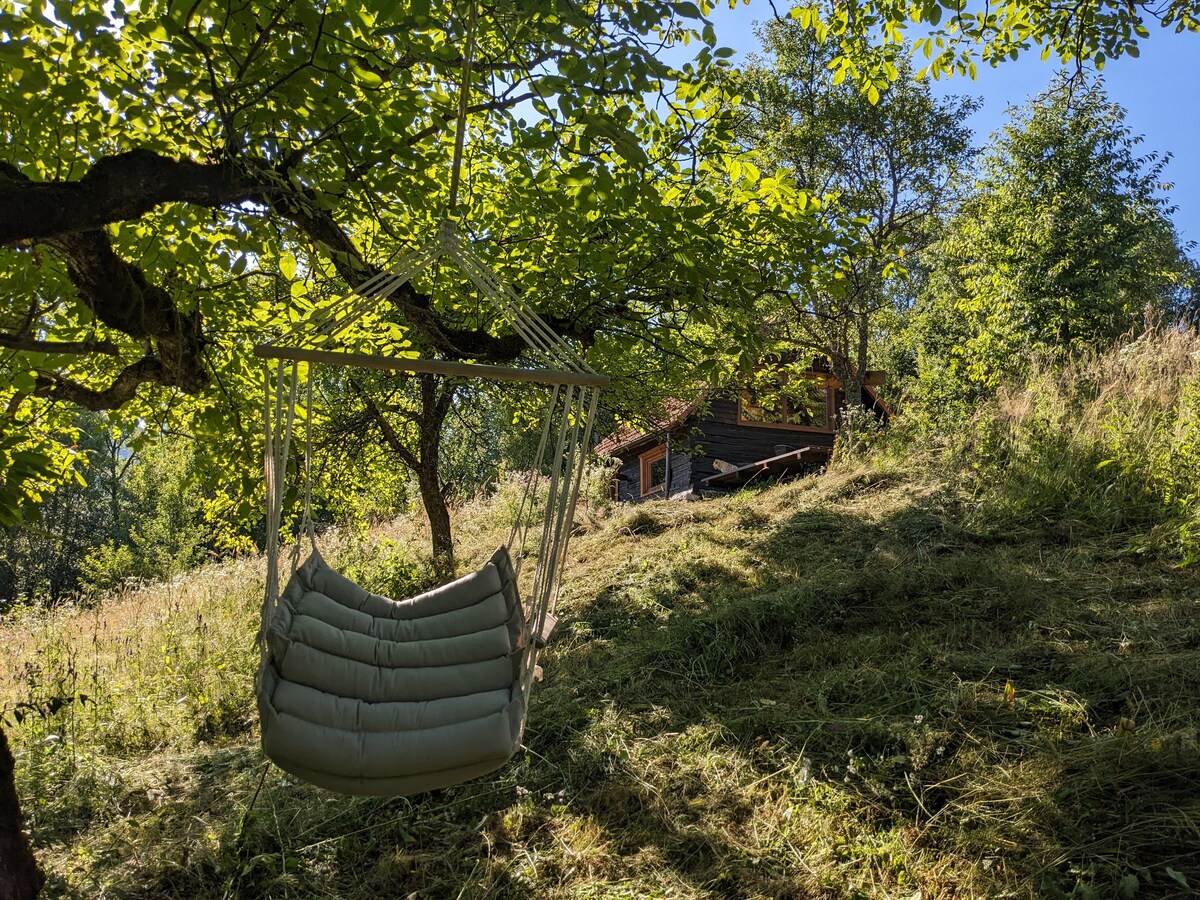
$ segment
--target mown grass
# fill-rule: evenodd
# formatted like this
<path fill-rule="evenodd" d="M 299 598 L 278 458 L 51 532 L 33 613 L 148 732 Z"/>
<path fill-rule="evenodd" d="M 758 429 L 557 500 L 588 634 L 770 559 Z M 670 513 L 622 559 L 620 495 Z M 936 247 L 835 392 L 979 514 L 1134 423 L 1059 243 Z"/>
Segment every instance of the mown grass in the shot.
<path fill-rule="evenodd" d="M 251 684 L 261 568 L 256 561 L 231 564 L 87 609 L 20 618 L 0 624 L 0 706 L 83 692 L 91 698 L 10 728 L 39 857 L 52 874 L 51 897 L 791 898 L 818 897 L 1186 897 L 1200 885 L 1200 569 L 1179 566 L 1179 543 L 1153 539 L 1161 525 L 1129 484 L 1107 492 L 1134 513 L 1119 516 L 1078 491 L 1104 492 L 1099 478 L 1131 478 L 1094 462 L 1095 446 L 1076 433 L 1052 463 L 1081 471 L 1000 476 L 999 455 L 974 468 L 958 456 L 880 454 L 819 477 L 702 503 L 587 510 L 582 516 L 555 634 L 520 757 L 496 776 L 431 795 L 387 800 L 351 799 L 311 789 L 264 765 L 256 743 Z M 414 523 L 398 521 L 365 546 L 346 540 L 336 549 L 344 564 L 383 584 L 420 583 L 423 534 Z M 483 560 L 505 533 L 491 505 L 461 510 L 460 554 L 466 566 Z M 1032 467 L 1035 455 L 1016 440 L 1026 425 L 1017 415 L 1000 441 L 1009 460 Z"/>
<path fill-rule="evenodd" d="M 865 467 L 718 501 L 597 513 L 577 540 L 561 630 L 550 652 L 522 757 L 494 778 L 428 796 L 384 801 L 343 798 L 309 788 L 261 764 L 250 701 L 259 569 L 249 562 L 206 570 L 185 581 L 84 610 L 6 623 L 3 702 L 82 692 L 92 699 L 15 728 L 22 787 L 42 861 L 54 875 L 50 895 L 144 897 L 869 897 L 1114 895 L 1136 877 L 1139 896 L 1186 896 L 1200 880 L 1197 702 L 1200 691 L 1199 579 L 1194 571 L 1121 550 L 1125 543 L 981 536 L 961 524 L 969 513 L 958 491 L 900 470 Z M 481 507 L 464 533 L 464 558 L 480 559 L 497 537 Z M 420 540 L 401 523 L 391 533 L 393 554 Z"/>

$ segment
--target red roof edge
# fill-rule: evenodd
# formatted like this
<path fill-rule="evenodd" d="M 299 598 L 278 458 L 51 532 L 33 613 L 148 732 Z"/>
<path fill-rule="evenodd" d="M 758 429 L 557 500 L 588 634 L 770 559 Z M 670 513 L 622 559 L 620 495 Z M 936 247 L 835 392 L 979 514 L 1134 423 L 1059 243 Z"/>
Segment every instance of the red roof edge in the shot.
<path fill-rule="evenodd" d="M 681 424 L 708 398 L 705 393 L 693 400 L 687 401 L 677 398 L 668 398 L 664 401 L 662 413 L 656 417 L 646 430 L 633 425 L 622 426 L 601 440 L 595 447 L 595 452 L 602 456 L 613 456 L 644 439 L 658 434 L 668 432 Z"/>

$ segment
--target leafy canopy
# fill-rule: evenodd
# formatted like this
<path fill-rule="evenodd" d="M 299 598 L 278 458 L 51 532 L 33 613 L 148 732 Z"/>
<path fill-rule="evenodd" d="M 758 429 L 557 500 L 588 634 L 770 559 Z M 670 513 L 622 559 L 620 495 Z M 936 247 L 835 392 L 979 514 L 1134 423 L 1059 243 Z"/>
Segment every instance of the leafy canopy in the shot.
<path fill-rule="evenodd" d="M 1032 352 L 1070 353 L 1106 346 L 1146 321 L 1173 319 L 1196 286 L 1195 272 L 1169 219 L 1171 208 L 1162 193 L 1167 158 L 1139 151 L 1141 140 L 1124 125 L 1125 110 L 1108 99 L 1099 80 L 1073 82 L 1063 77 L 1025 108 L 1016 110 L 983 158 L 979 177 L 930 257 L 932 268 L 920 321 L 923 379 L 930 384 L 945 382 L 946 394 L 961 397 L 964 385 L 990 390 L 1005 373 L 1019 370 Z"/>
<path fill-rule="evenodd" d="M 710 171 L 724 171 L 725 118 L 735 98 L 711 84 L 727 56 L 701 18 L 711 4 L 618 1 L 588 4 L 520 3 L 485 9 L 469 35 L 465 5 L 449 3 L 150 1 L 135 4 L 39 6 L 0 0 L 0 129 L 6 138 L 0 161 L 0 426 L 6 474 L 0 505 L 10 522 L 70 463 L 56 439 L 72 427 L 66 404 L 120 409 L 149 436 L 174 422 L 203 440 L 222 470 L 248 473 L 231 496 L 253 496 L 261 374 L 250 353 L 256 339 L 338 303 L 396 253 L 423 242 L 447 210 L 449 170 L 464 52 L 474 46 L 468 101 L 471 133 L 463 169 L 462 210 L 475 234 L 488 240 L 501 276 L 529 296 L 557 327 L 610 360 L 654 331 L 664 342 L 706 308 L 720 267 L 716 227 L 731 209 L 744 219 L 772 189 L 746 178 L 740 193 L 705 184 Z M 521 344 L 454 286 L 419 282 L 395 297 L 389 331 L 401 351 L 496 362 L 515 358 Z M 665 45 L 697 39 L 695 59 L 675 69 L 655 55 Z"/>
<path fill-rule="evenodd" d="M 918 74 L 939 77 L 962 73 L 974 78 L 980 63 L 994 66 L 1035 49 L 1045 61 L 1052 58 L 1080 69 L 1088 62 L 1101 69 L 1108 59 L 1139 55 L 1141 42 L 1149 36 L 1151 27 L 1200 32 L 1200 2 L 1196 0 L 1090 0 L 1080 3 L 1058 3 L 1053 0 L 1010 0 L 1000 3 L 970 4 L 959 0 L 827 0 L 796 5 L 789 15 L 840 45 L 835 77 L 856 79 L 871 98 L 898 76 L 898 60 L 911 53 L 926 62 Z"/>
<path fill-rule="evenodd" d="M 837 76 L 838 47 L 794 20 L 774 20 L 761 29 L 766 58 L 754 58 L 737 80 L 751 100 L 739 135 L 746 146 L 760 149 L 768 164 L 786 172 L 799 188 L 820 199 L 820 208 L 812 213 L 825 231 L 819 254 L 784 231 L 763 263 L 771 283 L 760 306 L 772 337 L 789 347 L 830 358 L 835 374 L 852 392 L 868 366 L 871 341 L 881 313 L 889 309 L 905 275 L 908 258 L 928 245 L 940 218 L 955 202 L 954 179 L 970 160 L 970 132 L 965 123 L 975 104 L 959 98 L 934 99 L 927 82 L 917 82 L 906 59 L 898 60 L 899 79 L 869 97 L 856 84 Z"/>

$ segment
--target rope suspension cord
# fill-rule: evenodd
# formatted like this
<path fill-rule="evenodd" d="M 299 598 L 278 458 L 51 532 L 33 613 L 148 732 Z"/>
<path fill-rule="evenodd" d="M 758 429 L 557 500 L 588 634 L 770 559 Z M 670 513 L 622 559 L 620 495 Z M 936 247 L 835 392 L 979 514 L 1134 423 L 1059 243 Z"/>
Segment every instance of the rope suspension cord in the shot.
<path fill-rule="evenodd" d="M 547 626 L 553 627 L 563 568 L 566 557 L 565 550 L 572 530 L 585 461 L 584 452 L 589 445 L 599 398 L 599 388 L 576 388 L 568 386 L 563 418 L 560 425 L 544 516 L 541 545 L 549 558 L 539 560 L 530 597 L 529 619 L 534 637 L 545 634 Z M 520 691 L 528 699 L 537 670 L 537 656 L 541 646 L 536 639 L 532 644 L 520 676 Z"/>
<path fill-rule="evenodd" d="M 267 507 L 266 512 L 266 549 L 267 565 L 266 586 L 258 636 L 261 657 L 264 662 L 267 654 L 266 634 L 280 594 L 279 575 L 279 534 L 282 522 L 282 511 L 286 473 L 296 408 L 298 384 L 298 362 L 286 367 L 282 360 L 275 367 L 275 388 L 272 396 L 271 372 L 266 372 L 264 417 L 265 431 L 264 468 L 266 476 Z M 293 562 L 298 559 L 293 552 Z"/>
<path fill-rule="evenodd" d="M 535 499 L 535 492 L 530 482 L 539 483 L 540 479 L 535 474 L 531 474 L 528 478 L 510 530 L 507 546 L 511 554 L 516 547 L 517 553 L 513 562 L 518 575 L 524 558 L 524 549 L 526 537 L 532 516 L 525 511 L 528 504 L 531 510 Z M 532 473 L 539 473 L 547 445 L 553 422 L 553 411 L 557 405 L 562 386 L 555 385 L 548 405 L 538 446 L 533 462 Z"/>
<path fill-rule="evenodd" d="M 469 0 L 469 12 L 459 96 L 454 150 L 449 191 L 448 210 L 451 214 L 456 210 L 462 163 L 468 114 L 471 79 L 475 46 L 475 34 L 478 16 L 476 0 Z"/>
<path fill-rule="evenodd" d="M 304 504 L 300 529 L 308 536 L 313 551 L 317 553 L 315 526 L 312 516 L 312 486 L 311 463 L 313 440 L 312 416 L 313 404 L 313 382 L 311 366 L 306 381 L 305 414 L 305 440 L 303 466 Z M 293 572 L 298 562 L 300 542 L 296 541 L 294 552 Z"/>

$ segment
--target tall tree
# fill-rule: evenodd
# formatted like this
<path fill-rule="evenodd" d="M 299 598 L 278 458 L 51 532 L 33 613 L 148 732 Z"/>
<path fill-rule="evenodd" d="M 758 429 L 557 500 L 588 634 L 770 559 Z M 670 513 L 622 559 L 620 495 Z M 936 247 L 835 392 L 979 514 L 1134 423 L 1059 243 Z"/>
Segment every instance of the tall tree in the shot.
<path fill-rule="evenodd" d="M 951 206 L 953 178 L 970 157 L 970 132 L 964 122 L 977 103 L 961 98 L 933 99 L 927 84 L 915 81 L 906 63 L 901 61 L 896 80 L 869 98 L 832 66 L 840 50 L 832 40 L 822 40 L 794 20 L 774 20 L 758 31 L 768 57 L 754 60 L 738 83 L 753 96 L 741 135 L 746 145 L 759 151 L 770 166 L 783 167 L 801 190 L 822 200 L 817 216 L 828 234 L 823 252 L 815 258 L 804 244 L 795 244 L 783 233 L 775 257 L 776 320 L 787 343 L 829 358 L 835 375 L 846 388 L 847 402 L 854 407 L 868 363 L 876 316 L 891 303 L 906 258 L 928 246 L 939 216 Z"/>
<path fill-rule="evenodd" d="M 343 298 L 345 288 L 369 280 L 397 248 L 411 248 L 428 236 L 447 204 L 458 85 L 469 78 L 468 110 L 475 135 L 516 153 L 541 147 L 577 188 L 560 205 L 564 216 L 590 224 L 601 212 L 635 204 L 645 166 L 682 167 L 701 114 L 691 102 L 672 103 L 722 61 L 704 46 L 688 72 L 672 70 L 653 54 L 660 47 L 697 31 L 700 10 L 692 3 L 622 0 L 586 4 L 499 4 L 479 10 L 477 21 L 466 2 L 151 0 L 137 4 L 55 4 L 51 6 L 0 0 L 0 515 L 13 520 L 71 466 L 69 448 L 50 438 L 69 427 L 69 403 L 95 409 L 120 407 L 129 419 L 182 419 L 246 483 L 242 495 L 251 506 L 259 486 L 252 472 L 262 447 L 254 422 L 261 372 L 248 352 L 258 332 Z M 522 345 L 493 321 L 479 321 L 469 304 L 407 286 L 391 302 L 408 346 L 426 354 L 488 362 L 512 361 Z M 540 221 L 518 218 L 519 203 L 482 215 L 481 234 L 542 237 Z M 558 293 L 544 310 L 570 316 L 564 329 L 582 335 L 604 320 L 611 295 L 598 294 L 584 316 Z M 27 845 L 20 838 L 10 768 L 0 767 L 4 852 Z M 461 197 L 496 184 L 498 174 L 487 160 L 467 159 Z M 548 177 L 530 171 L 505 186 L 513 200 L 551 188 Z M 679 136 L 667 158 L 648 161 L 642 146 L 648 133 Z M 32 888 L 5 868 L 0 892 L 25 898 Z M 665 113 L 634 116 L 644 96 L 663 96 Z M 599 201 L 583 189 L 593 183 L 608 195 Z M 507 280 L 519 285 L 521 269 L 510 265 Z M 343 285 L 342 296 L 321 289 L 325 282 Z M 616 310 L 624 316 L 629 298 L 615 297 Z"/>
<path fill-rule="evenodd" d="M 326 384 L 326 390 L 333 390 L 342 400 L 332 405 L 322 429 L 325 443 L 336 447 L 340 454 L 351 456 L 360 463 L 381 445 L 388 455 L 413 473 L 431 531 L 431 548 L 435 573 L 442 577 L 454 575 L 454 546 L 443 461 L 443 433 L 456 398 L 457 386 L 454 381 L 430 375 L 404 376 L 355 373 Z"/>
<path fill-rule="evenodd" d="M 920 320 L 922 377 L 928 387 L 945 377 L 947 393 L 993 388 L 1002 374 L 1018 370 L 1031 352 L 1067 353 L 1102 346 L 1148 321 L 1176 316 L 1194 285 L 1195 272 L 1169 218 L 1172 209 L 1162 191 L 1168 157 L 1140 151 L 1141 140 L 1124 125 L 1125 110 L 1108 99 L 1100 80 L 1060 77 L 1025 108 L 1012 110 L 1010 123 L 994 136 L 969 195 L 930 256 L 931 268 Z"/>

